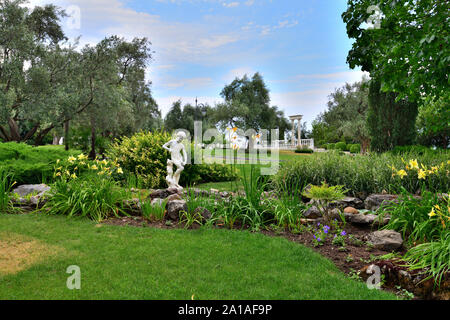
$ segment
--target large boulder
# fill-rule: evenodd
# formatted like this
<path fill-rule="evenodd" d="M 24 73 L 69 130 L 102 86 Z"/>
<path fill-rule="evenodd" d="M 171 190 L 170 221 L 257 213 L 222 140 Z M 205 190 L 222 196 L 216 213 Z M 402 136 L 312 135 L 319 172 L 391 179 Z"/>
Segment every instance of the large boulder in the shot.
<path fill-rule="evenodd" d="M 386 251 L 390 251 L 395 250 L 401 247 L 403 243 L 403 238 L 402 240 L 401 234 L 393 230 L 381 230 L 370 233 L 367 237 L 368 242 L 372 244 L 374 248 L 380 249 Z"/>
<path fill-rule="evenodd" d="M 182 200 L 172 200 L 167 203 L 166 207 L 167 211 L 167 215 L 169 219 L 175 221 L 179 220 L 179 216 L 181 211 L 186 211 L 188 210 L 186 201 Z"/>
<path fill-rule="evenodd" d="M 384 194 L 372 194 L 367 197 L 365 201 L 364 200 L 365 209 L 369 210 L 374 211 L 378 210 L 381 206 L 387 206 L 393 203 L 398 203 L 398 196 L 396 195 Z"/>
<path fill-rule="evenodd" d="M 50 187 L 45 184 L 36 184 L 32 185 L 23 185 L 19 186 L 12 191 L 12 192 L 17 194 L 21 197 L 24 197 L 30 194 L 34 194 L 39 196 L 40 197 L 41 197 L 50 190 Z"/>

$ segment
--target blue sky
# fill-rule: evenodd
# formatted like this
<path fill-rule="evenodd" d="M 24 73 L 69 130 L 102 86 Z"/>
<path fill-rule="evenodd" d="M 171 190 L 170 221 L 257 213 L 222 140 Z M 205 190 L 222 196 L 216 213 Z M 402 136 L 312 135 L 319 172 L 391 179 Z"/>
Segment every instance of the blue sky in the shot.
<path fill-rule="evenodd" d="M 220 90 L 237 76 L 251 75 L 256 72 L 261 73 L 271 93 L 271 103 L 284 110 L 286 115 L 303 114 L 309 126 L 314 118 L 326 108 L 327 97 L 334 89 L 348 82 L 358 81 L 363 74 L 358 70 L 349 70 L 345 60 L 352 43 L 347 37 L 341 15 L 346 7 L 346 0 L 146 0 L 32 0 L 31 5 L 52 2 L 71 12 L 73 8 L 80 8 L 80 28 L 70 27 L 70 20 L 64 22 L 66 32 L 71 37 L 81 36 L 81 45 L 94 44 L 106 36 L 116 34 L 129 39 L 136 37 L 148 37 L 155 52 L 147 71 L 147 78 L 152 81 L 153 94 L 164 116 L 172 103 L 179 99 L 186 103 L 194 103 L 195 97 L 201 102 L 213 104 L 221 101 Z"/>

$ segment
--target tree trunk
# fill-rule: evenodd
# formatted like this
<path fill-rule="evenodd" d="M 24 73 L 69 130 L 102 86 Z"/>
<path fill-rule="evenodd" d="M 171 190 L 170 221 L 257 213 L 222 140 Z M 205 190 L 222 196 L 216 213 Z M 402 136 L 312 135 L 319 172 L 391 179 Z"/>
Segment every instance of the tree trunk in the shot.
<path fill-rule="evenodd" d="M 89 154 L 89 158 L 93 160 L 96 156 L 95 146 L 96 138 L 95 120 L 92 116 L 91 118 L 91 150 Z"/>
<path fill-rule="evenodd" d="M 44 137 L 55 127 L 52 124 L 51 126 L 41 131 L 40 131 L 35 140 L 34 145 L 35 146 L 41 145 Z"/>
<path fill-rule="evenodd" d="M 65 150 L 68 151 L 69 149 L 69 128 L 70 120 L 66 120 L 64 123 L 64 138 Z"/>

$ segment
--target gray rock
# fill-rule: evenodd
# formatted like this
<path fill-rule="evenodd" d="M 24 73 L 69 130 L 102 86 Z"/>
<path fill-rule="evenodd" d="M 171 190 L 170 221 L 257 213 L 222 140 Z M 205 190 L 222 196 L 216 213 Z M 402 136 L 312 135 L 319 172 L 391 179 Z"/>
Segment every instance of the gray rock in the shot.
<path fill-rule="evenodd" d="M 179 220 L 179 216 L 181 211 L 186 211 L 188 210 L 186 201 L 182 200 L 173 200 L 168 202 L 166 207 L 167 211 L 167 214 L 168 218 L 175 221 Z"/>
<path fill-rule="evenodd" d="M 142 211 L 141 206 L 139 199 L 135 198 L 134 198 L 130 200 L 124 200 L 123 202 L 124 208 L 129 214 L 134 216 L 138 216 L 142 215 Z"/>
<path fill-rule="evenodd" d="M 40 197 L 42 196 L 49 191 L 50 191 L 50 187 L 45 184 L 37 184 L 35 185 L 23 185 L 19 186 L 12 191 L 12 192 L 17 194 L 21 197 L 24 197 L 28 195 L 33 193 L 39 196 Z"/>
<path fill-rule="evenodd" d="M 199 213 L 202 217 L 202 221 L 205 222 L 210 219 L 211 219 L 212 216 L 210 211 L 207 209 L 203 207 L 197 207 L 194 212 L 197 213 Z"/>
<path fill-rule="evenodd" d="M 169 188 L 165 189 L 159 189 L 155 190 L 150 193 L 149 198 L 153 199 L 155 198 L 159 198 L 164 199 L 174 194 L 178 194 L 182 192 L 180 189 L 174 188 Z"/>
<path fill-rule="evenodd" d="M 402 240 L 401 234 L 393 230 L 380 230 L 370 233 L 368 236 L 368 242 L 372 244 L 375 248 L 387 251 L 395 250 L 401 247 L 403 243 L 403 238 Z"/>
<path fill-rule="evenodd" d="M 160 198 L 154 198 L 153 200 L 152 198 L 151 205 L 157 205 L 155 204 L 159 205 L 163 205 L 162 204 L 164 200 Z"/>
<path fill-rule="evenodd" d="M 342 210 L 347 207 L 352 207 L 358 209 L 363 209 L 364 207 L 364 203 L 359 198 L 351 197 L 345 197 L 344 199 L 330 203 L 330 207 L 333 208 L 338 208 Z"/>
<path fill-rule="evenodd" d="M 173 194 L 167 197 L 167 201 L 180 200 L 182 200 L 181 196 L 178 194 Z"/>
<path fill-rule="evenodd" d="M 385 206 L 392 204 L 392 202 L 397 203 L 398 203 L 398 196 L 396 195 L 382 194 L 372 194 L 367 197 L 364 203 L 365 207 L 365 209 L 369 210 L 374 211 L 378 210 L 382 205 Z"/>
<path fill-rule="evenodd" d="M 306 218 L 311 219 L 315 219 L 321 217 L 322 217 L 322 215 L 318 208 L 316 206 L 312 206 L 306 210 L 303 215 Z"/>
<path fill-rule="evenodd" d="M 365 225 L 370 225 L 374 223 L 378 216 L 373 214 L 366 214 L 368 215 L 360 214 L 353 214 L 351 218 L 350 216 L 350 222 L 354 224 Z"/>

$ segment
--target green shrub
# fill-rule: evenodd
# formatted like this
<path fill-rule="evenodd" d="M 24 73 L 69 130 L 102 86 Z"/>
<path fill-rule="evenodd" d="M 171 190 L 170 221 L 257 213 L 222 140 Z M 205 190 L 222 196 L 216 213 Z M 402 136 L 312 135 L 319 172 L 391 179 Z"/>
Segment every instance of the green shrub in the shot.
<path fill-rule="evenodd" d="M 13 176 L 18 185 L 25 184 L 36 184 L 44 182 L 48 183 L 53 181 L 53 166 L 58 159 L 65 159 L 72 155 L 76 156 L 81 153 L 79 150 L 73 150 L 65 151 L 63 146 L 56 146 L 52 145 L 35 147 L 23 143 L 10 142 L 6 143 L 0 143 L 0 166 Z"/>
<path fill-rule="evenodd" d="M 52 191 L 53 195 L 44 206 L 44 211 L 49 214 L 73 216 L 83 216 L 99 222 L 111 216 L 119 216 L 119 213 L 125 214 L 122 207 L 122 202 L 126 197 L 125 193 L 122 189 L 118 187 L 114 180 L 97 176 L 96 174 L 84 179 L 71 179 L 67 180 L 63 179 L 58 180 L 52 187 Z"/>
<path fill-rule="evenodd" d="M 335 144 L 335 149 L 342 151 L 346 151 L 345 150 L 347 147 L 346 143 L 344 142 L 339 142 Z"/>
<path fill-rule="evenodd" d="M 408 250 L 402 259 L 410 264 L 408 269 L 415 270 L 422 270 L 421 273 L 429 274 L 423 281 L 432 278 L 434 278 L 436 284 L 440 285 L 443 276 L 450 271 L 450 231 L 442 234 L 441 238 L 435 241 L 420 244 Z"/>
<path fill-rule="evenodd" d="M 310 184 L 317 185 L 324 181 L 331 185 L 344 185 L 354 196 L 360 192 L 373 193 L 381 193 L 384 189 L 388 192 L 397 193 L 401 192 L 403 187 L 409 192 L 414 193 L 423 187 L 431 192 L 448 192 L 450 188 L 450 180 L 447 172 L 450 168 L 448 161 L 448 153 L 444 152 L 412 158 L 407 155 L 403 156 L 405 160 L 416 159 L 426 167 L 439 166 L 439 171 L 435 174 L 430 175 L 423 179 L 419 179 L 416 171 L 411 171 L 403 178 L 393 174 L 392 166 L 399 169 L 405 166 L 402 160 L 402 156 L 395 156 L 389 153 L 382 154 L 360 155 L 351 156 L 341 155 L 336 150 L 324 153 L 315 153 L 308 157 L 301 157 L 293 161 L 281 163 L 279 171 L 272 178 L 274 187 L 278 189 L 280 185 L 285 183 L 293 185 L 299 181 L 303 185 Z"/>
<path fill-rule="evenodd" d="M 445 199 L 439 196 L 435 193 L 424 191 L 420 197 L 415 197 L 407 192 L 403 192 L 399 199 L 399 202 L 391 205 L 384 212 L 389 213 L 391 218 L 385 229 L 392 229 L 403 233 L 403 238 L 407 238 L 409 243 L 420 241 L 421 242 L 432 241 L 440 239 L 442 233 L 450 231 L 450 216 L 446 209 L 450 207 L 450 203 L 448 197 Z"/>
<path fill-rule="evenodd" d="M 305 153 L 309 154 L 314 152 L 314 150 L 310 149 L 306 146 L 299 146 L 295 149 L 295 153 Z"/>
<path fill-rule="evenodd" d="M 361 151 L 361 145 L 359 144 L 352 144 L 350 147 L 349 151 L 354 154 L 359 154 Z"/>

